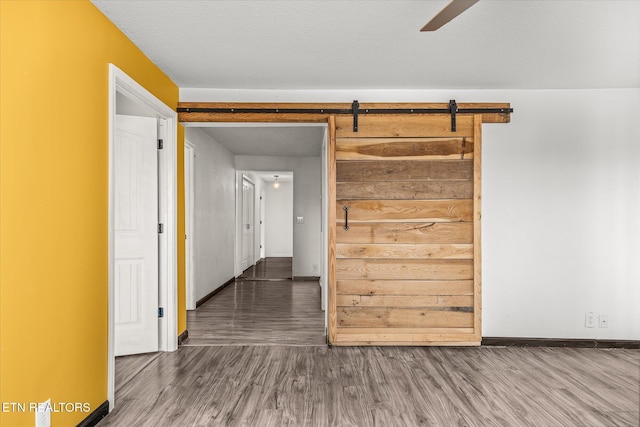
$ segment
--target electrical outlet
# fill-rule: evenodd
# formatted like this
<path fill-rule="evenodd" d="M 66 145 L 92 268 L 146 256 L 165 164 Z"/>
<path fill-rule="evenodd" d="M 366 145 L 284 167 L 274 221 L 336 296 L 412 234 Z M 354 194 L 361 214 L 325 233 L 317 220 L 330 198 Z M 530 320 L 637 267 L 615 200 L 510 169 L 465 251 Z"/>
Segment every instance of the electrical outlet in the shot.
<path fill-rule="evenodd" d="M 585 327 L 588 328 L 595 328 L 598 324 L 598 319 L 599 317 L 597 313 L 592 312 L 589 312 L 585 313 Z"/>
<path fill-rule="evenodd" d="M 316 272 L 318 271 L 318 266 L 317 264 L 313 264 L 313 271 Z"/>
<path fill-rule="evenodd" d="M 49 398 L 46 402 L 38 403 L 38 407 L 35 413 L 35 427 L 51 427 L 51 401 Z"/>
<path fill-rule="evenodd" d="M 600 315 L 599 318 L 599 328 L 608 328 L 608 316 L 606 315 Z"/>

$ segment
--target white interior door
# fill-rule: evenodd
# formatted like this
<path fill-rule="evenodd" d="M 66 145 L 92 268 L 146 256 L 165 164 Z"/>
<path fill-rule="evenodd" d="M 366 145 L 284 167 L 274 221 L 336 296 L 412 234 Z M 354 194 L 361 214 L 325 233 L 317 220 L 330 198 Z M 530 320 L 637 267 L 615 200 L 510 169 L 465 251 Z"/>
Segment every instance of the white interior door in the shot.
<path fill-rule="evenodd" d="M 157 120 L 152 118 L 118 115 L 116 121 L 115 158 L 115 333 L 114 351 L 116 356 L 123 355 L 158 351 L 158 170 L 157 147 Z"/>
<path fill-rule="evenodd" d="M 265 192 L 261 191 L 260 201 L 261 199 L 260 208 L 260 231 L 259 236 L 260 246 L 259 258 L 265 258 L 265 224 L 265 206 L 266 202 L 265 197 Z"/>
<path fill-rule="evenodd" d="M 243 271 L 253 265 L 254 255 L 254 215 L 255 185 L 246 179 L 243 179 L 242 204 L 242 216 L 243 220 L 242 225 L 242 269 Z"/>
<path fill-rule="evenodd" d="M 195 202 L 194 198 L 195 192 L 195 149 L 191 144 L 185 143 L 184 153 L 185 171 L 185 215 L 186 243 L 185 247 L 186 269 L 186 300 L 187 310 L 196 310 L 196 305 L 195 244 L 194 221 L 194 214 Z"/>

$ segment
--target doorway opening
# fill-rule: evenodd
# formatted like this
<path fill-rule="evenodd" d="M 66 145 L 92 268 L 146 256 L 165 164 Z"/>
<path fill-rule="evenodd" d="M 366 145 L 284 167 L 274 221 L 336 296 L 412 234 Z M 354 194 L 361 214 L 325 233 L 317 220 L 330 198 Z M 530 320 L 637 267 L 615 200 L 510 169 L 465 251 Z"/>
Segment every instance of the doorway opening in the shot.
<path fill-rule="evenodd" d="M 242 213 L 238 219 L 241 223 L 242 238 L 237 241 L 242 247 L 241 251 L 243 255 L 242 273 L 236 280 L 293 280 L 293 270 L 294 248 L 293 242 L 294 224 L 294 183 L 292 171 L 242 171 L 243 182 Z M 246 262 L 246 253 L 253 250 L 254 255 L 254 263 Z M 250 229 L 254 229 L 253 238 L 247 239 L 247 233 Z M 247 200 L 247 192 L 253 192 L 252 200 Z"/>
<path fill-rule="evenodd" d="M 221 243 L 229 241 L 229 231 L 235 244 L 232 263 L 233 270 L 223 277 L 215 278 L 216 283 L 209 289 L 199 291 L 199 295 L 205 295 L 197 303 L 197 310 L 188 312 L 187 323 L 190 338 L 183 345 L 217 345 L 211 340 L 205 342 L 197 338 L 199 330 L 207 330 L 214 321 L 219 333 L 228 323 L 228 319 L 209 316 L 208 324 L 203 324 L 205 306 L 214 300 L 230 299 L 235 307 L 261 294 L 255 303 L 288 303 L 278 308 L 274 305 L 266 311 L 284 313 L 291 312 L 292 304 L 304 300 L 311 305 L 313 324 L 309 326 L 320 338 L 316 341 L 325 345 L 325 314 L 322 310 L 324 288 L 323 243 L 325 230 L 322 192 L 325 187 L 322 155 L 326 137 L 326 125 L 272 124 L 251 125 L 245 123 L 241 126 L 217 123 L 201 126 L 192 124 L 186 125 L 185 137 L 196 144 L 196 169 L 210 171 L 201 181 L 196 176 L 196 206 L 208 206 L 206 212 L 197 213 L 196 228 L 199 216 L 217 219 L 208 245 L 203 246 L 201 236 L 206 233 L 195 232 L 199 248 L 196 252 L 197 264 L 206 270 L 213 262 L 220 264 L 219 272 L 228 268 L 219 262 L 228 254 L 229 246 Z M 214 273 L 204 276 L 198 266 L 198 286 L 210 284 Z M 296 286 L 276 288 L 275 281 L 290 281 L 297 279 Z M 228 192 L 228 170 L 233 170 L 235 190 Z M 267 315 L 261 319 L 253 318 L 257 328 L 266 328 Z M 212 182 L 217 191 L 202 192 L 200 186 Z M 307 297 L 293 296 L 296 292 L 302 292 L 304 287 L 309 290 Z M 209 253 L 219 255 L 206 262 L 201 259 Z M 231 212 L 235 219 L 230 229 L 227 215 Z M 212 316 L 218 316 L 225 307 L 219 307 Z M 227 341 L 230 334 L 221 343 L 225 344 L 242 343 Z M 227 315 L 238 320 L 238 312 Z M 217 250 L 218 246 L 226 248 L 224 253 Z M 246 329 L 237 335 L 250 334 Z M 214 293 L 210 301 L 207 293 Z M 254 311 L 263 310 L 254 305 Z M 264 285 L 274 285 L 265 290 Z"/>
<path fill-rule="evenodd" d="M 136 308 L 143 302 L 161 307 L 163 316 L 153 320 L 155 345 L 151 344 L 155 351 L 173 351 L 177 349 L 177 175 L 176 167 L 177 149 L 177 114 L 170 108 L 113 64 L 109 64 L 109 157 L 108 180 L 109 187 L 108 220 L 108 396 L 110 411 L 114 408 L 116 383 L 115 366 L 117 322 L 123 320 L 121 307 L 130 305 L 129 315 L 137 317 Z M 157 160 L 145 162 L 158 168 L 144 179 L 156 180 L 149 188 L 156 192 L 157 208 L 154 219 L 158 224 L 137 224 L 144 219 L 137 215 L 125 221 L 119 215 L 116 196 L 126 175 L 132 168 L 120 168 L 121 164 L 128 156 L 120 156 L 119 148 L 128 144 L 119 140 L 118 114 L 151 119 L 157 126 L 157 132 L 155 137 L 163 141 L 162 153 L 157 154 Z M 128 270 L 119 268 L 118 248 L 122 243 L 118 230 L 125 231 L 129 224 L 132 230 L 136 228 L 154 229 L 160 231 L 151 251 L 156 251 L 157 261 L 154 261 L 157 276 L 155 290 L 152 296 L 141 294 L 131 286 L 127 288 L 133 292 L 127 295 L 121 292 L 126 286 L 119 288 L 119 278 L 128 275 L 128 279 L 141 277 L 134 264 L 139 257 L 129 254 L 124 255 L 124 264 L 130 264 Z M 133 185 L 129 200 L 136 200 L 143 189 Z M 128 141 L 131 154 L 140 148 L 133 138 Z M 134 181 L 140 178 L 137 174 Z"/>
<path fill-rule="evenodd" d="M 254 265 L 256 261 L 256 249 L 256 238 L 259 234 L 256 231 L 256 208 L 256 185 L 250 177 L 243 175 L 242 178 L 241 197 L 238 199 L 241 204 L 241 208 L 239 212 L 240 216 L 239 220 L 241 227 L 239 238 L 241 258 L 241 268 L 243 271 Z"/>

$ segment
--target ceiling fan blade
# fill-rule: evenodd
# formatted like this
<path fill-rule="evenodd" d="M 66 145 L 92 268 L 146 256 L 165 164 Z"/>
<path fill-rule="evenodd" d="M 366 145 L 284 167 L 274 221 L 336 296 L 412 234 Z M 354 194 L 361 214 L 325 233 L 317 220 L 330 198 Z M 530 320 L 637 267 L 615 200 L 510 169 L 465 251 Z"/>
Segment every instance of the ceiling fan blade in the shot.
<path fill-rule="evenodd" d="M 436 30 L 444 25 L 475 4 L 479 0 L 453 0 L 448 4 L 433 18 L 419 31 L 423 32 Z"/>

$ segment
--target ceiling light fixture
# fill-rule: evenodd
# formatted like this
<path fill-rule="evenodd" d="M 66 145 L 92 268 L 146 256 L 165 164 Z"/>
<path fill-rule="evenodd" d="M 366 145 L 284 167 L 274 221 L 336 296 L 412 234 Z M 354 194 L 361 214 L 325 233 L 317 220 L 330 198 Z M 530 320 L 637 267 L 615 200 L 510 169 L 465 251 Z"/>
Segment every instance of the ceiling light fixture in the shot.
<path fill-rule="evenodd" d="M 274 188 L 277 189 L 279 188 L 280 184 L 278 181 L 278 177 L 279 177 L 278 175 L 274 175 L 275 179 L 275 181 L 273 185 Z"/>

